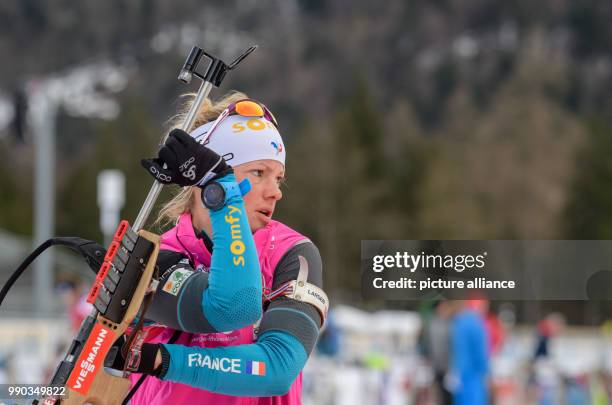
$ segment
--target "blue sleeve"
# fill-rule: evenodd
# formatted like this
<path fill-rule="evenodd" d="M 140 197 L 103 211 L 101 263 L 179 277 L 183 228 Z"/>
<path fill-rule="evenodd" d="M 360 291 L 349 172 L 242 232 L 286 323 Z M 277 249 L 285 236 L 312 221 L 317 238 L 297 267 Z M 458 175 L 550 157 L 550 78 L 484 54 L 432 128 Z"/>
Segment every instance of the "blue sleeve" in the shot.
<path fill-rule="evenodd" d="M 205 317 L 211 325 L 218 331 L 228 331 L 238 329 L 255 322 L 261 317 L 262 311 L 261 297 L 262 291 L 260 265 L 254 241 L 247 218 L 242 196 L 234 196 L 227 201 L 224 207 L 216 211 L 209 210 L 213 232 L 213 241 L 214 247 L 208 280 L 208 286 L 204 292 L 201 303 Z M 229 183 L 236 182 L 234 174 L 228 174 L 218 181 L 222 183 Z"/>
<path fill-rule="evenodd" d="M 473 334 L 474 358 L 475 368 L 483 374 L 487 373 L 489 368 L 488 359 L 488 352 L 489 348 L 488 339 L 486 328 L 486 325 L 483 320 L 477 318 L 477 323 L 473 329 Z"/>
<path fill-rule="evenodd" d="M 451 348 L 452 358 L 452 366 L 455 372 L 461 375 L 467 370 L 470 363 L 469 355 L 470 351 L 470 346 L 467 340 L 468 330 L 465 326 L 464 314 L 458 314 L 452 322 Z"/>
<path fill-rule="evenodd" d="M 487 337 L 484 323 L 478 315 L 467 313 L 458 315 L 453 322 L 452 335 L 452 347 L 453 369 L 460 375 L 485 374 L 488 370 Z"/>
<path fill-rule="evenodd" d="M 278 331 L 270 331 L 261 335 L 258 341 L 252 344 L 214 348 L 188 347 L 180 345 L 163 345 L 169 354 L 170 360 L 167 371 L 161 379 L 181 383 L 213 392 L 237 396 L 272 396 L 283 395 L 288 392 L 292 384 L 306 363 L 308 356 L 302 344 L 290 334 Z"/>

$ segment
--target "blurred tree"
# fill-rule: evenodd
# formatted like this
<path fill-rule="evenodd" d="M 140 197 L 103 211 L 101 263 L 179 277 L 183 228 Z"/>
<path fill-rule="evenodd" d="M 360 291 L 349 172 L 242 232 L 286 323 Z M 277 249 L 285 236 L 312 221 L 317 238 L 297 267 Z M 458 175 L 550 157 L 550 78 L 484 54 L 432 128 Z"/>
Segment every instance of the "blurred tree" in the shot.
<path fill-rule="evenodd" d="M 410 105 L 401 99 L 383 109 L 386 115 L 375 106 L 372 95 L 363 81 L 356 80 L 353 93 L 343 102 L 343 108 L 332 118 L 333 126 L 329 127 L 313 122 L 307 125 L 299 135 L 296 142 L 289 145 L 288 173 L 289 185 L 284 201 L 280 204 L 279 218 L 309 235 L 319 246 L 324 259 L 326 288 L 336 292 L 358 291 L 360 280 L 356 275 L 359 268 L 360 240 L 369 239 L 410 238 L 418 212 L 417 197 L 431 151 L 423 141 L 417 119 Z M 291 153 L 297 149 L 301 153 Z"/>
<path fill-rule="evenodd" d="M 558 238 L 561 233 L 560 223 L 567 198 L 567 188 L 573 173 L 573 156 L 586 132 L 577 118 L 566 111 L 558 97 L 550 97 L 550 93 L 564 93 L 567 80 L 567 61 L 553 49 L 547 48 L 540 33 L 534 32 L 522 51 L 520 61 L 510 79 L 499 89 L 486 110 L 478 111 L 469 92 L 462 88 L 455 93 L 445 112 L 446 121 L 439 139 L 440 158 L 432 170 L 422 206 L 425 210 L 421 218 L 424 232 L 430 237 L 460 238 L 535 239 Z"/>
<path fill-rule="evenodd" d="M 332 211 L 335 215 L 330 219 L 336 223 L 338 246 L 338 271 L 345 275 L 341 279 L 341 285 L 355 290 L 359 289 L 359 278 L 354 276 L 359 268 L 360 244 L 361 239 L 375 239 L 384 237 L 379 219 L 386 210 L 390 197 L 390 179 L 387 173 L 387 162 L 384 158 L 383 151 L 384 135 L 379 114 L 373 103 L 371 96 L 364 82 L 359 79 L 356 81 L 353 94 L 345 101 L 344 106 L 334 118 L 333 135 L 333 158 L 334 166 L 331 175 L 334 180 L 335 189 L 332 195 Z"/>
<path fill-rule="evenodd" d="M 578 155 L 576 161 L 576 173 L 570 188 L 570 199 L 567 206 L 565 216 L 566 238 L 571 239 L 612 239 L 612 161 L 609 157 L 612 153 L 612 127 L 598 116 L 589 120 L 589 128 L 590 132 L 588 142 Z"/>
<path fill-rule="evenodd" d="M 8 142 L 0 142 L 0 227 L 17 234 L 28 235 L 32 233 L 32 190 L 31 186 L 32 171 L 31 164 L 32 158 L 25 147 L 12 144 Z"/>
<path fill-rule="evenodd" d="M 153 182 L 144 169 L 140 167 L 140 159 L 154 154 L 162 135 L 162 130 L 152 125 L 152 119 L 143 108 L 142 100 L 128 96 L 122 101 L 122 111 L 117 120 L 110 122 L 101 122 L 94 128 L 93 138 L 96 139 L 95 145 L 81 156 L 77 165 L 67 177 L 59 191 L 57 230 L 58 234 L 67 235 L 76 235 L 96 240 L 102 239 L 98 223 L 99 210 L 97 204 L 97 176 L 100 171 L 106 169 L 118 169 L 124 172 L 126 179 L 126 204 L 121 212 L 121 217 L 133 222 L 145 198 L 147 190 Z"/>

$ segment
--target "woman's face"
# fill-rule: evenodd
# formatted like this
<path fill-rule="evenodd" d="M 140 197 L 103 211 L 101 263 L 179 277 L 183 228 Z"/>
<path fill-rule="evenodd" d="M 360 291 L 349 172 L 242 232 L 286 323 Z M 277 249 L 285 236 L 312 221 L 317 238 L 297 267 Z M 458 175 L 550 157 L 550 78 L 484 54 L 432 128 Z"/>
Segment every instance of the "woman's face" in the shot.
<path fill-rule="evenodd" d="M 245 206 L 252 233 L 266 226 L 270 221 L 274 212 L 276 203 L 282 198 L 282 193 L 280 187 L 284 179 L 284 167 L 280 162 L 273 160 L 260 160 L 242 164 L 233 168 L 238 182 L 240 182 L 245 178 L 249 179 L 252 187 L 250 192 L 244 196 Z"/>
<path fill-rule="evenodd" d="M 266 226 L 270 221 L 274 212 L 276 203 L 282 198 L 282 194 L 280 186 L 284 178 L 284 167 L 280 162 L 273 160 L 259 160 L 254 162 L 244 163 L 233 168 L 238 182 L 242 181 L 244 178 L 248 178 L 251 184 L 251 189 L 244 197 L 245 206 L 250 227 L 252 232 L 254 232 Z M 191 211 L 195 227 L 199 229 L 205 229 L 204 224 L 208 222 L 206 218 L 208 214 L 202 203 L 200 192 L 195 192 L 195 199 Z"/>

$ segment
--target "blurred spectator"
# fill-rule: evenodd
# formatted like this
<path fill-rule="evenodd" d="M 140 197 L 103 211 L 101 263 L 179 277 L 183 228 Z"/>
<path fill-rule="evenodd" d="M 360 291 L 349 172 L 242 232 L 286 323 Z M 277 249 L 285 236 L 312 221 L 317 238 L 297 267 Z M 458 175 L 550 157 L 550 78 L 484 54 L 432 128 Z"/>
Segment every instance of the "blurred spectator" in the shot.
<path fill-rule="evenodd" d="M 597 370 L 591 377 L 589 382 L 590 386 L 589 388 L 592 399 L 592 405 L 609 405 L 609 401 L 607 389 L 606 385 L 607 377 L 606 373 L 602 370 Z"/>
<path fill-rule="evenodd" d="M 72 332 L 76 333 L 80 328 L 82 321 L 91 313 L 93 306 L 86 302 L 87 297 L 87 293 L 82 283 L 69 280 L 65 280 L 58 283 L 57 288 L 67 312 L 70 322 Z"/>
<path fill-rule="evenodd" d="M 472 309 L 483 317 L 487 334 L 487 345 L 489 353 L 491 356 L 499 353 L 503 345 L 505 334 L 503 326 L 498 316 L 490 310 L 489 300 L 481 298 L 479 299 L 466 300 L 466 307 Z"/>
<path fill-rule="evenodd" d="M 435 387 L 438 392 L 439 401 L 435 402 L 444 405 L 452 405 L 452 394 L 445 386 L 444 381 L 449 369 L 450 330 L 451 304 L 447 301 L 439 301 L 434 308 L 434 313 L 429 321 L 425 324 L 422 339 L 422 347 L 423 355 L 430 365 L 434 374 Z"/>
<path fill-rule="evenodd" d="M 562 315 L 557 313 L 551 313 L 538 323 L 537 328 L 536 346 L 534 353 L 534 360 L 541 358 L 548 358 L 549 354 L 549 345 L 552 338 L 560 333 L 565 323 Z"/>
<path fill-rule="evenodd" d="M 378 341 L 374 341 L 369 350 L 363 355 L 362 363 L 366 370 L 365 378 L 363 381 L 367 388 L 365 392 L 371 394 L 363 401 L 366 403 L 373 403 L 383 404 L 387 403 L 387 397 L 389 386 L 389 375 L 391 364 L 391 360 L 388 355 L 384 352 L 383 345 Z"/>
<path fill-rule="evenodd" d="M 502 349 L 505 337 L 505 333 L 504 328 L 502 323 L 498 317 L 494 312 L 490 311 L 485 315 L 485 323 L 487 331 L 489 347 L 489 352 L 491 356 L 498 354 Z"/>
<path fill-rule="evenodd" d="M 336 357 L 340 350 L 340 330 L 336 324 L 333 314 L 333 311 L 330 312 L 317 342 L 317 350 L 320 355 L 331 357 Z"/>
<path fill-rule="evenodd" d="M 563 316 L 557 313 L 550 313 L 536 325 L 536 341 L 527 389 L 527 397 L 541 405 L 551 405 L 557 403 L 559 397 L 558 393 L 562 384 L 562 373 L 551 359 L 550 346 L 551 340 L 560 333 L 564 325 L 564 320 Z M 570 387 L 570 391 L 568 394 L 574 395 L 575 391 L 574 387 Z"/>
<path fill-rule="evenodd" d="M 475 310 L 473 305 L 466 305 L 461 301 L 456 301 L 451 304 L 456 313 L 452 320 L 450 332 L 451 336 L 451 365 L 453 400 L 454 405 L 479 405 L 488 403 L 487 379 L 489 371 L 488 342 L 486 327 L 482 314 Z"/>
<path fill-rule="evenodd" d="M 9 382 L 8 373 L 8 355 L 0 354 L 0 384 L 6 384 Z"/>

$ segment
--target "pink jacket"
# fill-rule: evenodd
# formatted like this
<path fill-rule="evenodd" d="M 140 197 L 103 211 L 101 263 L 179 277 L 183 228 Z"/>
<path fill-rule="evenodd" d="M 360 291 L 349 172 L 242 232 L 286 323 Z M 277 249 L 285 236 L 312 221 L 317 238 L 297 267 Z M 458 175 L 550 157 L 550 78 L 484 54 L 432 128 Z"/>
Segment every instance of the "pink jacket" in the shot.
<path fill-rule="evenodd" d="M 286 395 L 281 396 L 256 398 L 246 397 L 237 397 L 214 393 L 182 384 L 157 379 L 153 377 L 148 377 L 129 402 L 134 405 L 194 403 L 198 404 L 233 405 L 301 405 L 302 376 L 301 372 Z M 307 238 L 278 221 L 272 221 L 264 228 L 259 230 L 253 235 L 259 258 L 262 275 L 262 284 L 265 291 L 270 291 L 276 267 L 285 253 L 298 242 Z M 202 240 L 197 238 L 194 232 L 190 213 L 183 213 L 176 226 L 162 235 L 161 249 L 185 253 L 200 272 L 210 265 L 211 257 Z M 188 346 L 210 347 L 229 346 L 253 343 L 253 325 L 242 329 L 229 332 L 201 334 L 182 333 L 176 343 Z M 167 343 L 175 330 L 158 324 L 147 328 L 147 343 Z M 132 374 L 130 378 L 134 384 L 141 375 Z"/>

